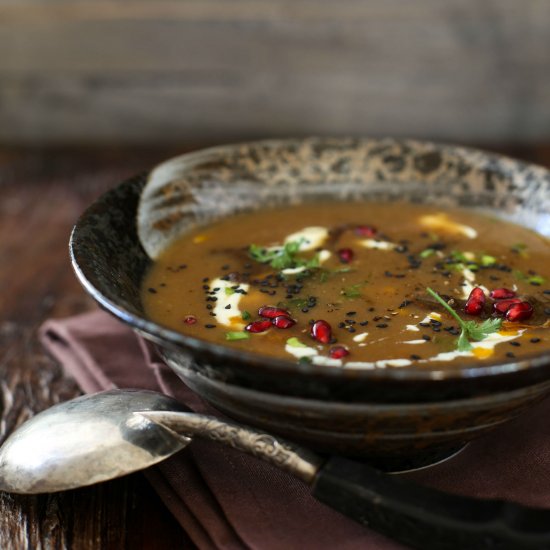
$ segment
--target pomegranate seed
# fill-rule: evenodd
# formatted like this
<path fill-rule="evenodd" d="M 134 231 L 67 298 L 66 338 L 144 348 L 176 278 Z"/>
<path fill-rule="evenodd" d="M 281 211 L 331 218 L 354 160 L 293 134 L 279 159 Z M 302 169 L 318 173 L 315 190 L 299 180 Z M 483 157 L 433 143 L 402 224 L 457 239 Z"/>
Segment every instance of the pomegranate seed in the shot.
<path fill-rule="evenodd" d="M 482 289 L 476 286 L 471 292 L 464 308 L 465 312 L 470 315 L 479 315 L 483 310 L 485 303 L 485 295 Z"/>
<path fill-rule="evenodd" d="M 346 264 L 351 262 L 353 260 L 354 254 L 353 250 L 349 248 L 342 248 L 344 249 L 339 249 L 337 253 L 341 262 Z"/>
<path fill-rule="evenodd" d="M 329 354 L 331 358 L 338 359 L 342 358 L 346 356 L 350 353 L 348 349 L 343 346 L 334 346 L 329 350 Z"/>
<path fill-rule="evenodd" d="M 271 321 L 274 326 L 280 329 L 287 329 L 295 325 L 296 321 L 291 318 L 284 315 L 281 315 L 276 317 Z"/>
<path fill-rule="evenodd" d="M 317 320 L 311 327 L 311 336 L 316 340 L 322 343 L 326 344 L 330 342 L 332 335 L 331 331 L 331 327 L 329 323 L 323 320 Z"/>
<path fill-rule="evenodd" d="M 533 308 L 529 302 L 523 301 L 522 302 L 514 304 L 510 307 L 506 313 L 506 319 L 511 322 L 515 322 L 524 320 L 528 319 L 532 316 L 533 312 Z"/>
<path fill-rule="evenodd" d="M 271 321 L 267 320 L 259 320 L 253 322 L 249 324 L 245 327 L 245 330 L 252 333 L 259 333 L 264 332 L 270 328 L 271 326 Z"/>
<path fill-rule="evenodd" d="M 498 314 L 505 315 L 512 305 L 521 303 L 521 300 L 515 298 L 504 300 L 494 303 L 493 306 L 494 312 Z"/>
<path fill-rule="evenodd" d="M 258 315 L 266 318 L 273 319 L 279 316 L 284 316 L 288 317 L 290 315 L 288 311 L 284 310 L 284 309 L 273 306 L 262 306 L 258 311 Z"/>
<path fill-rule="evenodd" d="M 493 299 L 497 300 L 514 298 L 517 294 L 512 290 L 505 288 L 499 288 L 490 292 L 490 297 Z"/>
<path fill-rule="evenodd" d="M 197 318 L 195 316 L 191 315 L 190 315 L 186 317 L 185 316 L 184 323 L 187 324 L 191 325 L 196 323 L 197 322 Z"/>
<path fill-rule="evenodd" d="M 376 228 L 372 226 L 366 225 L 360 225 L 356 226 L 354 231 L 357 236 L 366 237 L 373 237 L 377 232 Z"/>

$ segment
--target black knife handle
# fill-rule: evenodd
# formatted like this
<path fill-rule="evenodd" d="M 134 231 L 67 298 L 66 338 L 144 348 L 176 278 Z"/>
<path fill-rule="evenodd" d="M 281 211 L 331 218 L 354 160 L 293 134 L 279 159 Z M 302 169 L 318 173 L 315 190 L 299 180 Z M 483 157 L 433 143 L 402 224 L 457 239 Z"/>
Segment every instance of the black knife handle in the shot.
<path fill-rule="evenodd" d="M 530 508 L 499 500 L 486 500 L 454 495 L 416 484 L 400 477 L 388 475 L 358 462 L 336 457 L 331 459 L 320 469 L 314 482 L 312 492 L 317 499 L 364 525 L 411 547 L 426 550 L 438 550 L 457 549 L 466 550 L 487 549 L 510 550 L 539 550 L 550 549 L 550 510 Z"/>

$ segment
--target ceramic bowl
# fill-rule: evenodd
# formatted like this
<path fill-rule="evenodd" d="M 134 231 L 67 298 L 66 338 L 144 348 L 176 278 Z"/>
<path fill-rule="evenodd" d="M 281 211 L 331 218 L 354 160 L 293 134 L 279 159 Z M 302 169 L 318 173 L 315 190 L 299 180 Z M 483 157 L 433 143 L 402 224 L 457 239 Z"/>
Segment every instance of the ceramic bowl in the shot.
<path fill-rule="evenodd" d="M 308 365 L 259 356 L 179 334 L 146 318 L 140 299 L 140 283 L 151 262 L 137 234 L 148 234 L 147 248 L 150 255 L 190 227 L 232 214 L 261 207 L 320 200 L 387 201 L 400 200 L 466 208 L 505 218 L 550 236 L 550 173 L 544 168 L 476 150 L 417 141 L 388 139 L 316 139 L 268 141 L 219 147 L 195 152 L 167 161 L 145 175 L 126 181 L 100 198 L 80 217 L 71 237 L 70 247 L 73 265 L 80 282 L 102 307 L 157 344 L 160 352 L 179 376 L 193 389 L 225 413 L 247 423 L 264 428 L 323 451 L 388 460 L 450 452 L 475 437 L 520 413 L 524 408 L 548 394 L 550 387 L 550 353 L 546 352 L 504 362 L 484 362 L 481 367 L 455 363 L 451 366 L 365 370 Z M 154 181 L 154 215 L 136 222 L 138 205 L 147 181 Z"/>

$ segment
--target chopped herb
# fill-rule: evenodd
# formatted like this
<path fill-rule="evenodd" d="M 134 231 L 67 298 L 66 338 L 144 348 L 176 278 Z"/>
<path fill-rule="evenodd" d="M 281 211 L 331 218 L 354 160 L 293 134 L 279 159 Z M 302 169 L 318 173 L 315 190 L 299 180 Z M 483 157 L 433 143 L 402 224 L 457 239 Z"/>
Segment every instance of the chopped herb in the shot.
<path fill-rule="evenodd" d="M 431 256 L 435 253 L 435 249 L 431 248 L 428 248 L 419 253 L 419 257 L 423 259 L 429 258 Z"/>
<path fill-rule="evenodd" d="M 234 289 L 230 287 L 226 287 L 225 290 L 225 295 L 228 296 L 229 296 L 235 293 L 235 289 Z"/>
<path fill-rule="evenodd" d="M 244 310 L 241 315 L 242 319 L 246 321 L 251 319 L 251 315 L 248 311 Z"/>
<path fill-rule="evenodd" d="M 320 278 L 319 279 L 321 283 L 326 283 L 329 278 L 329 274 L 326 270 L 322 270 L 320 274 Z"/>
<path fill-rule="evenodd" d="M 470 340 L 481 341 L 491 334 L 499 330 L 503 320 L 499 318 L 488 319 L 480 323 L 473 321 L 465 321 L 434 291 L 428 287 L 426 292 L 439 302 L 458 322 L 461 328 L 461 332 L 457 342 L 457 351 L 468 351 L 472 349 Z"/>
<path fill-rule="evenodd" d="M 279 270 L 302 267 L 308 268 L 315 268 L 319 266 L 319 259 L 318 255 L 309 260 L 296 258 L 296 255 L 299 251 L 304 239 L 297 241 L 291 241 L 281 246 L 265 248 L 251 243 L 249 249 L 249 256 L 259 263 L 269 263 L 272 268 Z"/>
<path fill-rule="evenodd" d="M 482 266 L 487 267 L 491 266 L 497 263 L 497 259 L 491 255 L 483 254 L 480 257 L 480 262 Z"/>
<path fill-rule="evenodd" d="M 540 285 L 544 284 L 547 280 L 545 278 L 539 275 L 532 275 L 526 274 L 519 270 L 514 270 L 513 273 L 514 277 L 518 279 L 530 283 L 528 284 Z"/>
<path fill-rule="evenodd" d="M 287 345 L 291 347 L 300 348 L 304 348 L 308 347 L 308 346 L 302 343 L 299 339 L 295 337 L 290 337 L 286 342 Z"/>
<path fill-rule="evenodd" d="M 226 340 L 233 341 L 248 339 L 250 335 L 246 332 L 242 331 L 236 331 L 234 332 L 227 332 L 226 335 Z"/>
<path fill-rule="evenodd" d="M 527 252 L 527 245 L 523 243 L 517 243 L 513 245 L 512 244 L 511 251 L 519 255 L 523 258 L 528 258 L 529 254 Z"/>
<path fill-rule="evenodd" d="M 307 356 L 303 356 L 298 359 L 298 363 L 305 364 L 311 364 L 312 362 L 311 358 Z"/>
<path fill-rule="evenodd" d="M 360 289 L 363 285 L 363 283 L 358 283 L 342 289 L 341 294 L 350 299 L 355 298 L 361 297 L 361 293 Z"/>

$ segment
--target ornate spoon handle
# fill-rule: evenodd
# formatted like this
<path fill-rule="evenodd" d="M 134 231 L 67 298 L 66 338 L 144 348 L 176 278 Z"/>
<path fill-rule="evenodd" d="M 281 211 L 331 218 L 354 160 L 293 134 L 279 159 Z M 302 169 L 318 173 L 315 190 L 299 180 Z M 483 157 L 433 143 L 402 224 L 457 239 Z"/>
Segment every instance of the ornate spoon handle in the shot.
<path fill-rule="evenodd" d="M 415 484 L 401 477 L 385 474 L 361 463 L 337 457 L 331 458 L 324 462 L 316 455 L 273 436 L 247 427 L 192 413 L 146 411 L 140 414 L 178 434 L 192 435 L 220 442 L 269 462 L 301 479 L 311 486 L 314 497 L 358 522 L 412 547 L 424 550 L 478 549 L 519 550 L 539 550 L 550 549 L 550 510 L 534 509 L 503 501 L 478 499 L 451 494 Z"/>
<path fill-rule="evenodd" d="M 216 441 L 266 461 L 311 485 L 323 461 L 319 456 L 309 451 L 291 444 L 272 435 L 228 421 L 223 421 L 215 417 L 207 416 L 194 413 L 159 411 L 149 411 L 137 413 L 177 433 Z"/>

